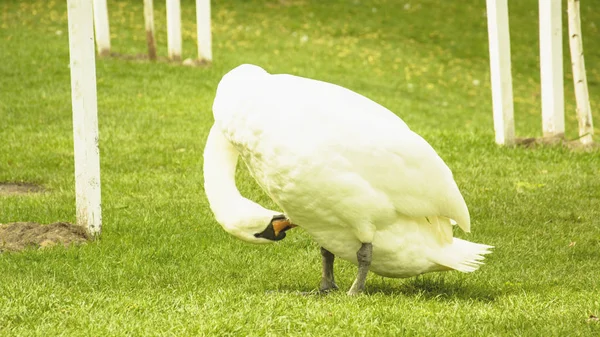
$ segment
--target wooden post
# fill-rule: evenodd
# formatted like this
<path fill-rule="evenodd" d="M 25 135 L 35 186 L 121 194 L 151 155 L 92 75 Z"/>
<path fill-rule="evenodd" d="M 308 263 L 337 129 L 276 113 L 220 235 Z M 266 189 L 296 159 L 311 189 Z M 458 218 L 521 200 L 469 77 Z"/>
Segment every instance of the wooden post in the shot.
<path fill-rule="evenodd" d="M 495 137 L 496 143 L 503 145 L 510 145 L 514 144 L 514 113 L 511 68 L 510 39 L 509 32 L 508 9 L 507 0 L 486 0 L 488 25 L 489 47 L 490 57 L 491 79 L 493 106 Z"/>
<path fill-rule="evenodd" d="M 593 142 L 593 127 L 591 111 L 583 53 L 580 16 L 580 0 L 568 0 L 569 39 L 571 59 L 576 100 L 579 129 L 580 142 L 584 144 L 589 144 Z"/>
<path fill-rule="evenodd" d="M 92 0 L 67 0 L 70 58 L 71 88 L 73 116 L 75 174 L 76 192 L 76 204 L 77 224 L 86 228 L 91 235 L 98 235 L 101 230 L 100 175 L 98 140 L 96 78 L 93 20 Z"/>
<path fill-rule="evenodd" d="M 198 53 L 198 59 L 202 61 L 203 60 L 210 62 L 212 61 L 212 52 L 211 29 L 211 11 L 210 0 L 196 0 L 197 31 Z"/>
<path fill-rule="evenodd" d="M 565 128 L 564 113 L 564 93 L 563 70 L 562 43 L 562 25 L 561 0 L 539 0 L 539 19 L 540 53 L 541 89 L 542 109 L 542 125 L 544 137 L 563 137 Z"/>
<path fill-rule="evenodd" d="M 181 60 L 182 49 L 181 18 L 180 0 L 166 0 L 167 25 L 168 43 L 168 56 L 170 60 L 177 61 Z"/>
<path fill-rule="evenodd" d="M 110 34 L 108 13 L 106 0 L 93 0 L 94 28 L 95 28 L 96 40 L 98 52 L 99 56 L 106 56 L 110 55 L 110 51 L 111 47 L 110 42 Z"/>
<path fill-rule="evenodd" d="M 145 26 L 146 36 L 148 51 L 149 58 L 152 60 L 156 60 L 157 57 L 156 46 L 154 31 L 153 6 L 153 0 L 144 0 L 144 12 Z"/>

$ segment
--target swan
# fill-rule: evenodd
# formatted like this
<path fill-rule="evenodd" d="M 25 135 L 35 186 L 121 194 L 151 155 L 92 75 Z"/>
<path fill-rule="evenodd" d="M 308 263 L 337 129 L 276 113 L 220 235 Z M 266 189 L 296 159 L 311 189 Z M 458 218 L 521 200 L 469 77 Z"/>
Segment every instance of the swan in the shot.
<path fill-rule="evenodd" d="M 468 209 L 450 170 L 428 142 L 410 129 L 398 116 L 379 104 L 346 88 L 326 82 L 285 74 L 270 74 L 261 67 L 250 64 L 242 64 L 224 75 L 218 85 L 213 105 L 214 123 L 209 132 L 204 152 L 204 188 L 212 213 L 224 230 L 238 238 L 251 243 L 268 243 L 282 240 L 289 229 L 299 225 L 321 246 L 322 264 L 321 291 L 338 290 L 333 273 L 334 258 L 339 257 L 358 266 L 357 276 L 347 294 L 354 295 L 364 292 L 368 271 L 385 277 L 404 278 L 430 272 L 453 270 L 468 272 L 476 271 L 493 246 L 469 242 L 452 236 L 453 225 L 458 225 L 464 232 L 470 232 L 470 217 Z M 258 184 L 283 212 L 270 210 L 242 196 L 236 187 L 235 174 L 238 157 L 243 161 Z"/>

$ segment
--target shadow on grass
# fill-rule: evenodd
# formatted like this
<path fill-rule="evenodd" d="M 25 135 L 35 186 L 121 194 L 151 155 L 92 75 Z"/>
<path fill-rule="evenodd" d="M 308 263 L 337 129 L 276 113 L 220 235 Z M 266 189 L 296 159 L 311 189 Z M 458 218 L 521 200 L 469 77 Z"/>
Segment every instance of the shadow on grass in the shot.
<path fill-rule="evenodd" d="M 420 276 L 404 280 L 385 278 L 381 281 L 367 281 L 365 294 L 369 296 L 381 294 L 388 296 L 397 296 L 447 301 L 457 300 L 487 302 L 492 302 L 503 293 L 498 289 L 494 289 L 458 280 L 448 281 L 442 276 L 426 275 L 428 276 Z M 317 289 L 299 285 L 283 285 L 277 290 L 269 290 L 266 294 L 293 294 L 301 296 L 312 296 L 319 297 L 338 294 L 345 294 L 348 289 L 341 286 L 339 290 L 329 293 L 320 293 Z"/>
<path fill-rule="evenodd" d="M 409 279 L 399 285 L 392 279 L 387 279 L 380 283 L 372 284 L 370 287 L 367 283 L 367 294 L 375 294 L 379 293 L 387 295 L 400 296 L 419 298 L 442 300 L 469 300 L 485 302 L 493 302 L 500 293 L 497 289 L 493 289 L 476 284 L 464 282 L 460 280 L 447 281 L 443 276 L 429 276 L 420 276 Z"/>

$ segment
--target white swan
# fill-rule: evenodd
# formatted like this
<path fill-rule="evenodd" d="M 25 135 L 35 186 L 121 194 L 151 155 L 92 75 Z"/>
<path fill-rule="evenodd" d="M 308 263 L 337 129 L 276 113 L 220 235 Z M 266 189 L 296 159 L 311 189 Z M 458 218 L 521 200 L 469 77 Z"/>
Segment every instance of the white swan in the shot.
<path fill-rule="evenodd" d="M 333 275 L 334 255 L 358 265 L 358 275 L 348 294 L 356 294 L 363 291 L 368 270 L 387 277 L 409 277 L 428 272 L 451 270 L 470 272 L 476 270 L 493 247 L 453 238 L 452 225 L 457 224 L 466 232 L 470 232 L 470 217 L 467 207 L 450 170 L 430 145 L 388 109 L 350 90 L 325 82 L 284 74 L 270 74 L 258 66 L 245 64 L 232 70 L 224 76 L 218 86 L 213 108 L 215 122 L 209 134 L 204 153 L 205 191 L 215 217 L 225 230 L 239 238 L 254 243 L 272 242 L 283 238 L 286 230 L 296 225 L 306 230 L 322 247 L 323 271 L 320 290 L 325 291 L 337 288 Z M 254 178 L 285 214 L 267 209 L 241 196 L 235 185 L 235 172 L 238 155 L 242 158 Z"/>

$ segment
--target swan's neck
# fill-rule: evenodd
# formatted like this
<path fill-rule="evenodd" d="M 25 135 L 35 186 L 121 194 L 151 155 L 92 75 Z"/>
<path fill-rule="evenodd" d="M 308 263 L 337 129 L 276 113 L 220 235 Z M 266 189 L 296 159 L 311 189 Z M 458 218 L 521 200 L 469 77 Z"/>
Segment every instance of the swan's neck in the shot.
<path fill-rule="evenodd" d="M 208 137 L 204 153 L 204 188 L 212 211 L 216 219 L 226 231 L 244 240 L 256 242 L 254 234 L 262 232 L 269 223 L 273 216 L 280 213 L 266 209 L 252 201 L 245 198 L 241 195 L 235 184 L 235 172 L 239 154 L 232 144 L 226 139 L 215 123 L 211 129 Z"/>

